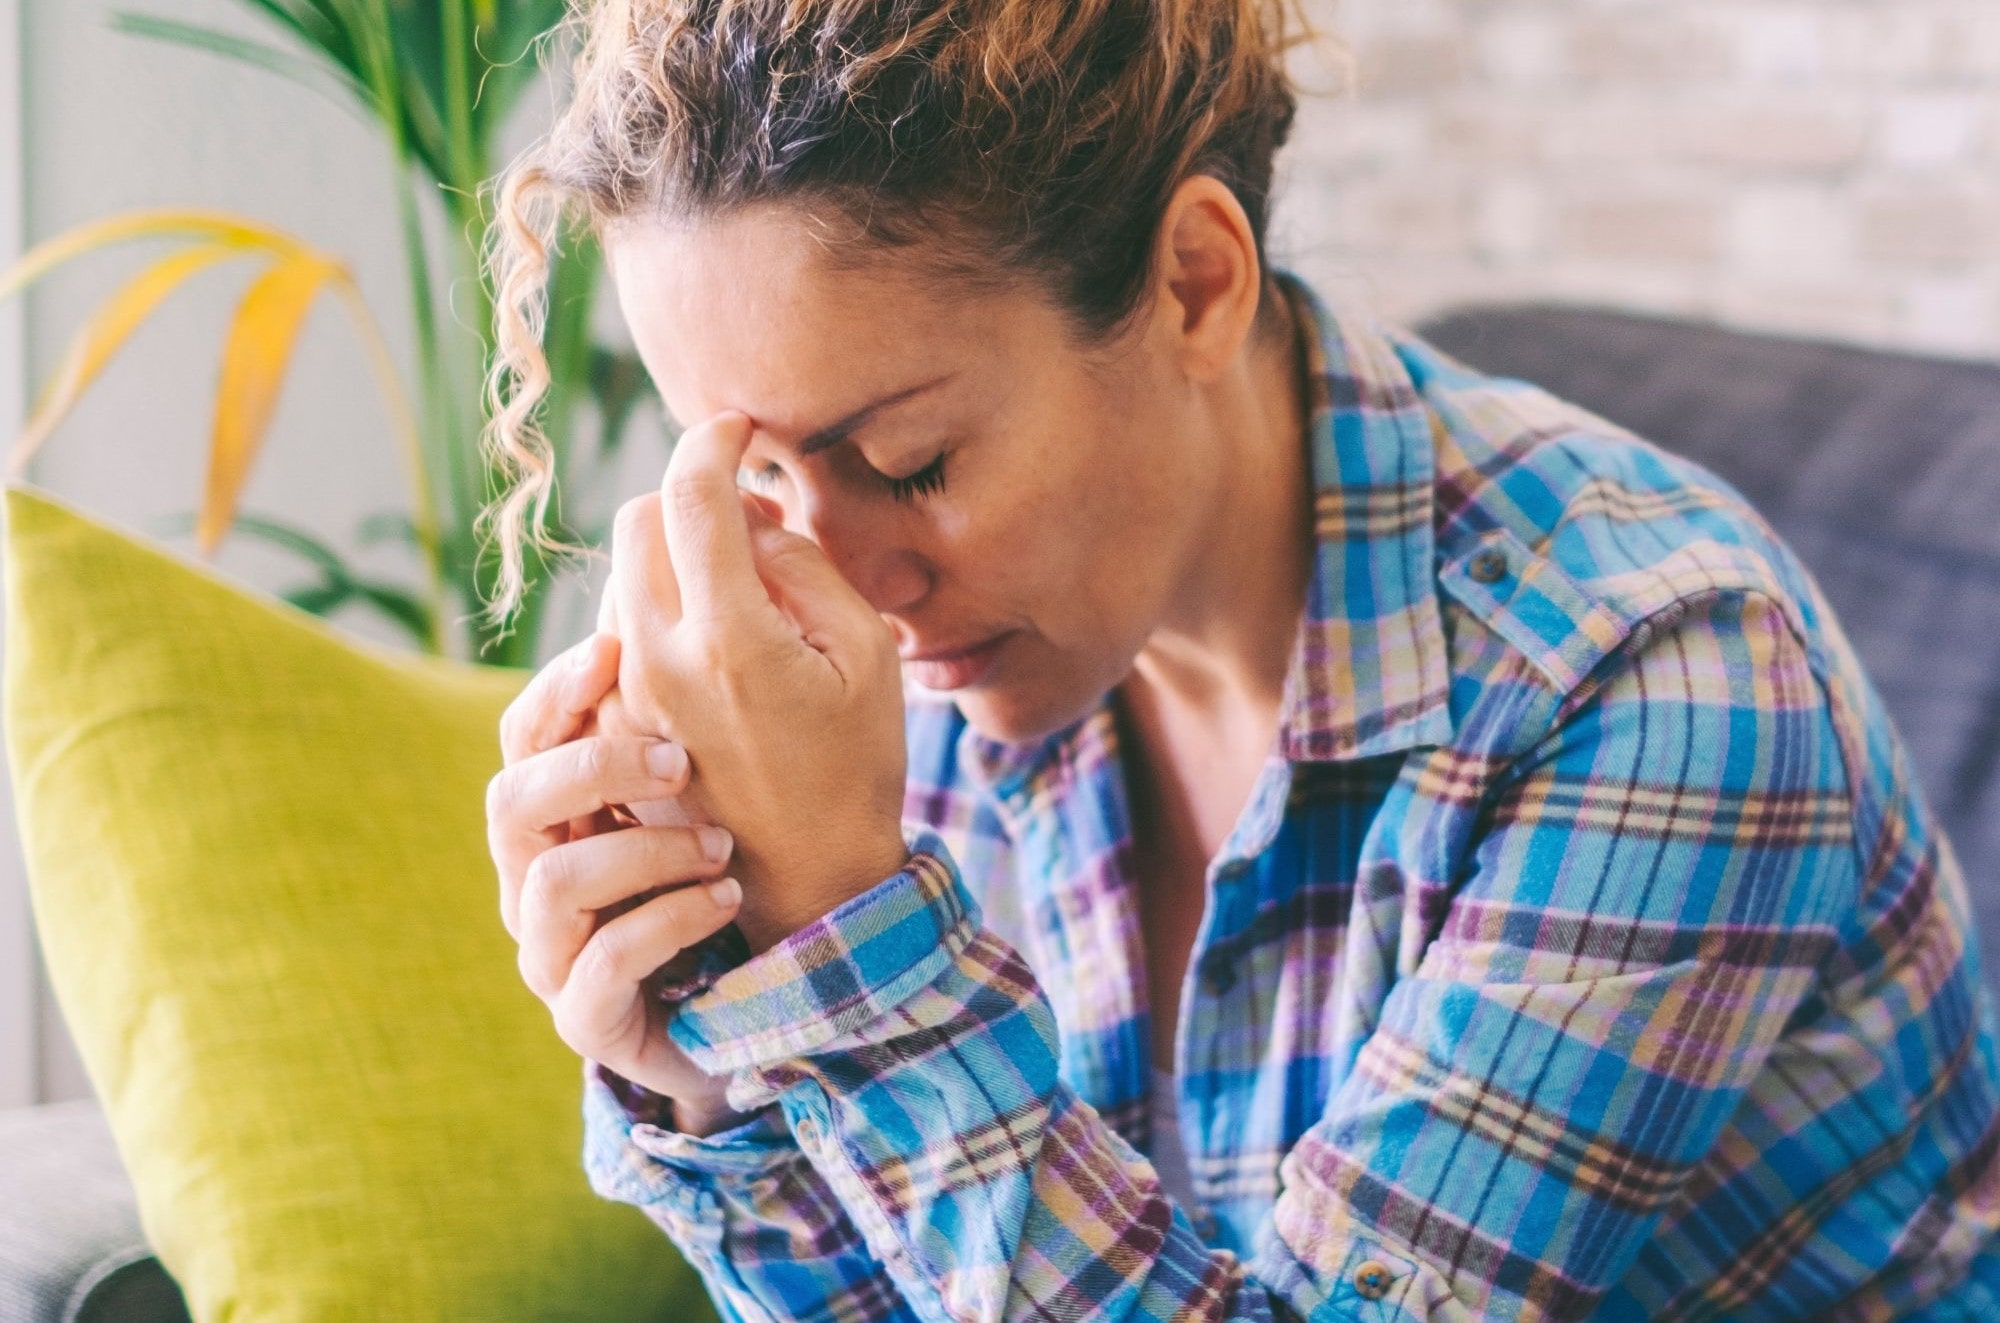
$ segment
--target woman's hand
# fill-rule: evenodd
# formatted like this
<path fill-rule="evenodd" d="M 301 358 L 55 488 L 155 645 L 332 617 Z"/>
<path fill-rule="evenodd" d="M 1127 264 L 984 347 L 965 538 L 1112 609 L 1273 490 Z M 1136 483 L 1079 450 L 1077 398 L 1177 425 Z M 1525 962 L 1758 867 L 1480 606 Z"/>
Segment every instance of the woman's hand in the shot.
<path fill-rule="evenodd" d="M 763 950 L 898 871 L 909 859 L 900 826 L 906 762 L 900 676 L 893 633 L 811 541 L 788 532 L 740 495 L 735 476 L 753 429 L 747 415 L 729 411 L 690 428 L 679 438 L 659 490 L 623 504 L 614 523 L 613 588 L 621 651 L 618 686 L 632 728 L 677 738 L 688 750 L 695 776 L 688 798 L 707 818 L 731 828 L 745 895 L 737 921 L 753 953 Z"/>
<path fill-rule="evenodd" d="M 522 980 L 551 1008 L 559 1036 L 581 1055 L 673 1101 L 676 1126 L 705 1134 L 738 1119 L 722 1098 L 723 1082 L 703 1075 L 672 1042 L 665 1031 L 672 1010 L 647 990 L 650 975 L 734 919 L 742 892 L 734 879 L 719 878 L 732 848 L 727 832 L 713 826 L 616 826 L 608 815 L 611 804 L 667 799 L 686 789 L 689 762 L 679 744 L 631 735 L 580 735 L 617 676 L 619 642 L 599 633 L 561 654 L 534 676 L 501 718 L 503 769 L 488 783 L 488 844 L 499 872 L 502 922 L 518 943 Z"/>

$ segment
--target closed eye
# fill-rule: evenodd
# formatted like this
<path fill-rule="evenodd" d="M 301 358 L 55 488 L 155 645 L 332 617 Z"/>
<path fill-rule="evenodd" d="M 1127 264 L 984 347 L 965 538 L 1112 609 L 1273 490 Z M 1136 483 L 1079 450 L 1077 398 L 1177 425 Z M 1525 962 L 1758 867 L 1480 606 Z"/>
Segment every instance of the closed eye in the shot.
<path fill-rule="evenodd" d="M 941 492 L 945 484 L 945 465 L 948 452 L 941 451 L 933 460 L 911 473 L 900 477 L 881 476 L 892 497 L 899 501 L 910 502 Z M 760 467 L 739 469 L 740 479 L 759 490 L 768 491 L 775 489 L 783 476 L 783 469 L 775 464 L 767 464 Z"/>
<path fill-rule="evenodd" d="M 916 471 L 901 477 L 884 477 L 893 498 L 899 501 L 913 501 L 941 492 L 945 484 L 945 463 L 948 452 L 941 451 L 934 459 Z"/>

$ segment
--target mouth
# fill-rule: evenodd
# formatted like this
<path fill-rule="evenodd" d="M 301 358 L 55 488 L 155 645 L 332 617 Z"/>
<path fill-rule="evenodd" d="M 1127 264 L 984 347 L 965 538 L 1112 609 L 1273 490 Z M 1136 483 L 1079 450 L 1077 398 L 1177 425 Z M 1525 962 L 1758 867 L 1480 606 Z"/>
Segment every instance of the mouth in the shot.
<path fill-rule="evenodd" d="M 908 647 L 898 650 L 907 676 L 926 689 L 942 692 L 966 687 L 978 682 L 991 668 L 1001 647 L 1014 631 L 1008 630 L 968 646 L 924 649 Z"/>

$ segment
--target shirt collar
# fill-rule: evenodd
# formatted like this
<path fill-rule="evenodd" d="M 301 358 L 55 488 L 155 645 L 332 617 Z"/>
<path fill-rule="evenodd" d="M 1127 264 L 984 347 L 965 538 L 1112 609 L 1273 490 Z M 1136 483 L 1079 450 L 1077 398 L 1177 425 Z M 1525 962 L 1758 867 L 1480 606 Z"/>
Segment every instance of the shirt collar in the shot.
<path fill-rule="evenodd" d="M 1435 469 L 1433 418 L 1392 341 L 1380 328 L 1358 318 L 1336 316 L 1303 278 L 1278 268 L 1274 276 L 1299 315 L 1308 391 L 1306 432 L 1315 497 L 1314 560 L 1307 599 L 1286 682 L 1279 736 L 1282 752 L 1294 762 L 1363 758 L 1450 740 L 1453 730 L 1449 709 L 1449 659 L 1437 594 L 1433 524 Z"/>
<path fill-rule="evenodd" d="M 1449 709 L 1449 656 L 1436 592 L 1433 522 L 1435 466 L 1433 419 L 1392 341 L 1377 325 L 1336 315 L 1304 279 L 1285 268 L 1272 271 L 1293 309 L 1306 358 L 1306 433 L 1314 495 L 1314 562 L 1282 697 L 1277 750 L 1292 763 L 1359 759 L 1450 740 L 1453 730 Z M 965 728 L 960 749 L 963 769 L 1003 798 L 1048 787 L 1050 763 L 1089 762 L 1088 750 L 1113 746 L 1111 706 L 1107 700 L 1070 726 L 1040 741 L 1007 744 Z"/>

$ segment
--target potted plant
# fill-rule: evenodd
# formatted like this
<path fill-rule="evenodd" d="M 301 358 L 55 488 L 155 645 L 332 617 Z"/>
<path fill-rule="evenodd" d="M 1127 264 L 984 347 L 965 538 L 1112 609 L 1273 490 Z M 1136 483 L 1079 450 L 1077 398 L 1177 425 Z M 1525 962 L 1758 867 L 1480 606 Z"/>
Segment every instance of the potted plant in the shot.
<path fill-rule="evenodd" d="M 41 394 L 8 464 L 16 476 L 137 326 L 180 284 L 224 260 L 248 258 L 261 267 L 244 292 L 222 350 L 206 477 L 193 528 L 205 556 L 232 527 L 281 545 L 309 563 L 315 578 L 284 594 L 294 604 L 324 616 L 354 605 L 383 613 L 427 653 L 465 655 L 496 665 L 531 665 L 551 582 L 531 551 L 529 596 L 505 630 L 480 619 L 498 567 L 479 547 L 474 522 L 497 482 L 477 444 L 484 376 L 492 349 L 492 296 L 481 262 L 496 141 L 509 112 L 539 76 L 539 46 L 560 36 L 567 0 L 238 0 L 272 28 L 274 40 L 261 41 L 154 14 L 120 13 L 116 27 L 264 68 L 339 99 L 380 129 L 395 173 L 415 356 L 415 382 L 406 388 L 354 278 L 336 255 L 249 218 L 205 211 L 144 211 L 87 224 L 36 246 L 0 277 L 0 298 L 14 293 L 56 265 L 115 243 L 165 238 L 178 246 L 139 272 L 88 320 Z M 328 294 L 342 301 L 362 338 L 406 457 L 409 509 L 372 514 L 356 532 L 361 543 L 401 537 L 419 552 L 425 580 L 416 586 L 378 581 L 357 573 L 333 547 L 280 519 L 238 511 L 238 498 L 260 447 L 305 311 Z M 544 345 L 552 376 L 540 421 L 554 448 L 560 490 L 585 469 L 602 474 L 622 443 L 635 404 L 650 387 L 635 355 L 593 342 L 589 326 L 602 266 L 595 245 L 578 241 L 554 253 Z M 439 278 L 473 298 L 457 320 L 439 314 Z M 567 543 L 602 541 L 604 528 L 572 526 L 551 515 L 549 530 Z M 443 208 L 445 241 L 427 239 L 422 214 L 425 191 Z"/>

